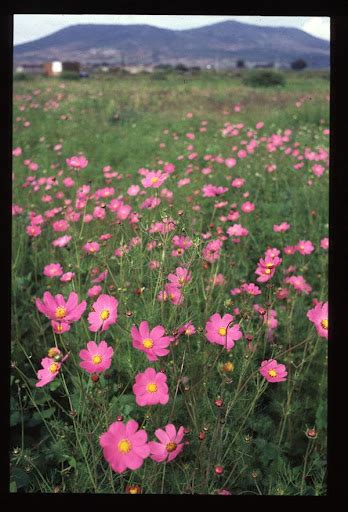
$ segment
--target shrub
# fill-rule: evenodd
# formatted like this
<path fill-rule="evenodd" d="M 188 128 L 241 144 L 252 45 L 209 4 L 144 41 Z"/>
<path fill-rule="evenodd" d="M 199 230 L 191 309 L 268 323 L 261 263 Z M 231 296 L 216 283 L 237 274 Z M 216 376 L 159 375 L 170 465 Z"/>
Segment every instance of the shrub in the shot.
<path fill-rule="evenodd" d="M 283 74 L 270 70 L 256 70 L 251 72 L 243 79 L 243 83 L 252 87 L 265 87 L 280 86 L 284 86 L 286 82 L 285 83 L 285 78 Z"/>
<path fill-rule="evenodd" d="M 79 73 L 72 71 L 70 71 L 66 70 L 61 73 L 60 77 L 65 80 L 79 80 L 80 78 L 80 77 Z"/>
<path fill-rule="evenodd" d="M 28 80 L 28 75 L 24 74 L 26 73 L 18 72 L 13 75 L 13 80 L 16 81 L 21 81 Z"/>

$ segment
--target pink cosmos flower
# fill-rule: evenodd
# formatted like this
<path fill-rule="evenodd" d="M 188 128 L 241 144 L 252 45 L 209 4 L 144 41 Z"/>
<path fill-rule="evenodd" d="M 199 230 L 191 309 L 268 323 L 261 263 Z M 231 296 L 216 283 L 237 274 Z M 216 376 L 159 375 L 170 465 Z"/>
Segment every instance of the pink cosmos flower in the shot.
<path fill-rule="evenodd" d="M 172 240 L 172 244 L 177 247 L 184 249 L 186 249 L 192 246 L 193 243 L 189 237 L 185 236 L 181 236 L 175 235 Z"/>
<path fill-rule="evenodd" d="M 307 283 L 303 277 L 304 276 L 293 276 L 285 278 L 285 282 L 290 285 L 294 287 L 294 289 L 300 292 L 302 292 L 306 294 L 309 294 L 312 290 L 311 286 Z"/>
<path fill-rule="evenodd" d="M 60 281 L 65 282 L 69 282 L 76 277 L 74 272 L 66 272 L 60 277 Z"/>
<path fill-rule="evenodd" d="M 77 170 L 84 169 L 88 164 L 88 160 L 83 156 L 74 156 L 70 158 L 65 159 L 68 166 L 73 168 Z"/>
<path fill-rule="evenodd" d="M 177 267 L 175 271 L 175 274 L 172 273 L 168 275 L 168 280 L 174 285 L 179 288 L 183 287 L 184 286 L 188 283 L 189 283 L 192 277 L 192 273 L 187 269 L 182 267 Z"/>
<path fill-rule="evenodd" d="M 174 424 L 167 424 L 164 429 L 156 429 L 155 434 L 157 438 L 160 442 L 152 441 L 149 442 L 150 454 L 151 459 L 157 462 L 161 462 L 165 461 L 170 462 L 176 458 L 180 454 L 184 447 L 184 443 L 181 443 L 184 435 L 184 427 L 182 426 L 178 429 L 177 433 Z"/>
<path fill-rule="evenodd" d="M 87 293 L 88 297 L 93 297 L 98 296 L 101 292 L 102 291 L 102 287 L 98 285 L 95 285 L 89 289 Z"/>
<path fill-rule="evenodd" d="M 241 210 L 245 213 L 249 213 L 255 210 L 255 205 L 252 203 L 248 201 L 244 203 L 243 203 L 241 207 Z"/>
<path fill-rule="evenodd" d="M 44 267 L 43 274 L 48 277 L 60 277 L 63 273 L 64 272 L 63 269 L 59 263 L 53 263 L 49 264 Z"/>
<path fill-rule="evenodd" d="M 71 241 L 72 237 L 72 236 L 65 235 L 61 237 L 60 237 L 52 242 L 52 245 L 56 247 L 64 247 Z"/>
<path fill-rule="evenodd" d="M 247 284 L 245 283 L 240 286 L 240 288 L 241 290 L 251 295 L 256 296 L 261 294 L 261 291 L 259 287 L 253 283 Z"/>
<path fill-rule="evenodd" d="M 118 300 L 113 297 L 109 295 L 104 294 L 99 296 L 96 302 L 92 305 L 93 311 L 89 313 L 88 318 L 89 325 L 89 331 L 96 332 L 100 327 L 102 332 L 103 331 L 107 330 L 112 324 L 116 323 L 117 319 Z"/>
<path fill-rule="evenodd" d="M 273 231 L 276 232 L 283 232 L 287 231 L 290 227 L 290 224 L 284 222 L 278 225 L 273 225 Z"/>
<path fill-rule="evenodd" d="M 96 242 L 87 242 L 83 247 L 84 251 L 88 253 L 92 254 L 99 251 L 100 249 L 100 245 Z"/>
<path fill-rule="evenodd" d="M 70 329 L 69 324 L 79 321 L 86 308 L 87 304 L 85 300 L 78 304 L 78 296 L 76 292 L 70 292 L 67 302 L 61 294 L 54 296 L 49 292 L 46 291 L 43 296 L 43 302 L 38 297 L 36 300 L 36 306 L 39 311 L 52 321 L 52 325 L 56 332 L 61 333 Z"/>
<path fill-rule="evenodd" d="M 22 153 L 22 149 L 19 147 L 17 147 L 13 149 L 12 154 L 13 156 L 17 156 L 16 157 L 21 155 Z"/>
<path fill-rule="evenodd" d="M 229 227 L 226 231 L 226 232 L 229 236 L 233 236 L 242 237 L 248 236 L 249 232 L 248 230 L 241 225 L 239 224 L 233 224 L 233 225 Z"/>
<path fill-rule="evenodd" d="M 146 174 L 146 177 L 141 180 L 142 185 L 146 188 L 158 188 L 164 183 L 168 176 L 167 174 L 163 173 L 160 171 L 151 171 Z"/>
<path fill-rule="evenodd" d="M 37 373 L 37 378 L 40 380 L 36 383 L 36 387 L 43 387 L 51 382 L 55 379 L 59 372 L 61 367 L 61 363 L 54 361 L 54 358 L 45 357 L 41 360 L 41 364 L 42 368 Z"/>
<path fill-rule="evenodd" d="M 69 229 L 69 224 L 66 220 L 63 219 L 53 222 L 52 226 L 55 232 L 63 232 Z"/>
<path fill-rule="evenodd" d="M 288 373 L 287 373 L 285 365 L 277 363 L 277 361 L 273 359 L 268 360 L 264 360 L 261 364 L 259 370 L 261 375 L 269 382 L 282 382 L 287 380 L 286 377 Z"/>
<path fill-rule="evenodd" d="M 133 347 L 144 352 L 150 361 L 156 361 L 160 357 L 167 355 L 170 352 L 167 348 L 170 344 L 173 338 L 168 336 L 163 336 L 165 332 L 164 327 L 159 325 L 155 327 L 150 331 L 148 321 L 142 321 L 139 326 L 139 330 L 136 326 L 132 326 L 131 332 L 133 343 Z"/>
<path fill-rule="evenodd" d="M 27 226 L 26 231 L 27 234 L 32 237 L 36 237 L 40 235 L 42 231 L 40 227 L 41 226 L 31 224 Z"/>
<path fill-rule="evenodd" d="M 112 347 L 107 345 L 107 344 L 103 339 L 98 345 L 93 341 L 89 341 L 87 344 L 87 349 L 84 349 L 79 352 L 79 355 L 82 360 L 80 367 L 84 369 L 91 374 L 96 373 L 100 373 L 110 368 L 112 358 L 114 351 Z"/>
<path fill-rule="evenodd" d="M 159 404 L 164 405 L 168 403 L 169 399 L 168 387 L 166 383 L 167 379 L 166 375 L 162 372 L 156 373 L 155 369 L 151 368 L 147 368 L 145 372 L 137 374 L 135 379 L 135 383 L 133 386 L 133 391 L 136 397 L 136 403 L 140 406 L 152 405 Z"/>
<path fill-rule="evenodd" d="M 139 193 L 140 189 L 141 188 L 137 185 L 132 185 L 128 188 L 127 193 L 130 196 L 135 196 Z"/>
<path fill-rule="evenodd" d="M 187 336 L 189 336 L 195 333 L 196 332 L 196 328 L 195 327 L 192 323 L 192 321 L 186 322 L 183 326 L 179 327 L 178 332 L 179 335 L 184 334 Z"/>
<path fill-rule="evenodd" d="M 323 303 L 319 302 L 316 306 L 308 311 L 307 314 L 308 319 L 314 324 L 317 330 L 318 335 L 327 339 L 328 339 L 328 302 Z"/>
<path fill-rule="evenodd" d="M 92 282 L 93 284 L 102 282 L 107 278 L 108 274 L 108 270 L 106 269 L 105 271 L 100 273 L 96 278 L 92 279 Z"/>
<path fill-rule="evenodd" d="M 302 255 L 306 255 L 310 254 L 314 251 L 314 247 L 311 241 L 307 240 L 309 241 L 300 240 L 297 245 L 296 247 L 297 251 L 301 253 Z"/>
<path fill-rule="evenodd" d="M 167 283 L 164 288 L 164 291 L 162 291 L 158 294 L 157 298 L 160 302 L 170 300 L 172 304 L 177 305 L 179 305 L 183 303 L 184 297 L 179 288 L 173 284 L 169 283 Z"/>
<path fill-rule="evenodd" d="M 235 188 L 241 188 L 245 183 L 245 179 L 241 178 L 236 178 L 231 182 L 231 186 Z"/>
<path fill-rule="evenodd" d="M 320 247 L 325 250 L 327 250 L 329 247 L 329 238 L 326 237 L 324 238 L 320 241 Z"/>
<path fill-rule="evenodd" d="M 222 318 L 220 314 L 214 313 L 208 320 L 206 324 L 206 332 L 205 334 L 209 342 L 221 345 L 226 347 L 227 351 L 229 351 L 235 346 L 235 341 L 239 340 L 242 336 L 242 332 L 241 332 L 238 324 L 230 325 L 234 319 L 233 315 L 225 314 Z"/>
<path fill-rule="evenodd" d="M 218 239 L 219 240 L 211 240 L 203 250 L 202 253 L 202 258 L 207 261 L 211 263 L 219 259 L 221 254 L 221 251 L 223 243 L 222 241 Z"/>
<path fill-rule="evenodd" d="M 147 433 L 142 429 L 138 430 L 139 426 L 135 420 L 130 420 L 125 424 L 119 421 L 114 422 L 109 426 L 108 431 L 101 435 L 99 441 L 102 448 L 104 457 L 114 471 L 118 473 L 122 473 L 128 468 L 132 470 L 136 470 L 142 466 L 144 459 L 148 457 L 150 453 L 150 449 L 147 443 Z"/>
<path fill-rule="evenodd" d="M 225 160 L 225 163 L 226 167 L 231 168 L 235 166 L 237 162 L 236 161 L 234 158 L 229 158 Z"/>

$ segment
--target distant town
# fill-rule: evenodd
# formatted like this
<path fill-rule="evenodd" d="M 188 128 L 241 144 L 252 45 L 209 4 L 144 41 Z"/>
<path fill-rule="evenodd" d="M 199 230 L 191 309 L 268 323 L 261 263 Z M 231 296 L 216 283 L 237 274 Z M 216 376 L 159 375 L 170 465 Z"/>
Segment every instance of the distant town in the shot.
<path fill-rule="evenodd" d="M 190 67 L 180 63 L 176 65 L 167 64 L 151 65 L 126 65 L 123 63 L 118 66 L 105 62 L 88 64 L 84 63 L 68 61 L 57 61 L 59 60 L 42 63 L 30 63 L 16 64 L 14 67 L 14 74 L 34 74 L 55 77 L 68 73 L 82 76 L 87 76 L 93 73 L 111 73 L 125 72 L 130 74 L 147 73 L 151 73 L 162 70 L 167 71 L 172 70 L 182 72 L 195 72 L 203 70 L 219 70 L 220 68 L 217 62 L 202 67 L 196 66 Z M 232 63 L 230 69 L 253 69 L 262 68 L 288 69 L 301 70 L 308 66 L 304 60 L 299 59 L 294 61 L 287 66 L 274 62 L 257 63 L 243 60 L 238 60 Z"/>

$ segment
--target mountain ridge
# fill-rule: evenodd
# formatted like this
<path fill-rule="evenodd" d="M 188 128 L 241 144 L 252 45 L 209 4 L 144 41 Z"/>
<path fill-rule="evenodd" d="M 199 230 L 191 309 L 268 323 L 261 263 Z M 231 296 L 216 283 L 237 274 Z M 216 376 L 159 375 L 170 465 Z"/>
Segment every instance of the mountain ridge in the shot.
<path fill-rule="evenodd" d="M 289 66 L 292 61 L 301 58 L 305 60 L 310 68 L 329 68 L 329 42 L 313 36 L 299 29 L 290 27 L 267 27 L 238 22 L 234 20 L 227 21 L 192 29 L 174 30 L 138 24 L 134 25 L 78 24 L 66 27 L 54 33 L 36 40 L 14 46 L 14 62 L 18 64 L 25 63 L 36 63 L 52 60 L 77 60 L 83 64 L 106 61 L 111 65 L 119 65 L 123 63 L 130 65 L 186 64 L 190 66 L 195 65 L 203 67 L 210 64 L 220 67 L 234 67 L 236 60 L 240 59 L 252 64 L 275 62 L 282 66 Z"/>

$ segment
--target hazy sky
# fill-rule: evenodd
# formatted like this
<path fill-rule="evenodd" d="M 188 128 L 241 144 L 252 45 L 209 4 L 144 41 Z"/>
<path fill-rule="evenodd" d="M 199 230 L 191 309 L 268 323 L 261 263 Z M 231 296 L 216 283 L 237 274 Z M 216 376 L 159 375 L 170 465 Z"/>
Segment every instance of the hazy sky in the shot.
<path fill-rule="evenodd" d="M 178 30 L 198 27 L 214 23 L 231 19 L 247 23 L 270 26 L 274 26 L 295 27 L 303 30 L 315 36 L 328 40 L 330 39 L 330 18 L 326 17 L 300 17 L 250 16 L 213 16 L 169 15 L 60 15 L 45 14 L 37 15 L 23 14 L 14 16 L 14 44 L 18 44 L 34 40 L 43 37 L 63 28 L 71 25 L 84 23 L 107 24 L 146 24 L 163 28 L 168 28 Z"/>

